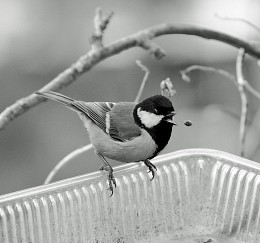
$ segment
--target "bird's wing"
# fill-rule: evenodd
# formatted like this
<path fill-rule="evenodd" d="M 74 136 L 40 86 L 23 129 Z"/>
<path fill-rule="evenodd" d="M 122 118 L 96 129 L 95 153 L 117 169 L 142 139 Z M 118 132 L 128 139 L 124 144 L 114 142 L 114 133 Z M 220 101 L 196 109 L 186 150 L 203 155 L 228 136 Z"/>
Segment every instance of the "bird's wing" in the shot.
<path fill-rule="evenodd" d="M 121 141 L 125 141 L 130 140 L 133 138 L 141 135 L 141 131 L 138 125 L 135 123 L 133 115 L 134 108 L 136 104 L 132 102 L 119 102 L 121 103 L 116 103 L 108 114 L 107 117 L 107 126 L 106 131 L 113 139 Z"/>
<path fill-rule="evenodd" d="M 74 101 L 71 105 L 73 106 L 79 111 L 83 113 L 90 119 L 100 128 L 101 128 L 105 133 L 107 129 L 105 128 L 107 127 L 106 122 L 106 118 L 109 111 L 111 111 L 111 110 L 115 104 L 116 103 L 108 102 L 90 102 L 78 101 Z"/>
<path fill-rule="evenodd" d="M 78 101 L 59 93 L 51 91 L 45 91 L 43 92 L 37 91 L 36 94 L 43 96 L 47 98 L 63 104 L 69 108 L 77 112 L 81 112 L 94 122 L 100 128 L 105 131 L 106 129 L 106 114 L 112 109 L 115 104 L 116 103 L 108 102 L 90 102 Z"/>
<path fill-rule="evenodd" d="M 112 138 L 112 139 L 123 142 L 131 139 L 140 135 L 141 135 L 141 131 L 139 127 L 135 122 L 133 116 L 133 111 L 136 104 L 132 102 L 122 102 L 118 103 L 106 102 L 94 102 L 74 101 L 72 104 L 75 108 L 83 113 Z"/>
<path fill-rule="evenodd" d="M 132 102 L 122 102 L 118 103 L 106 102 L 91 102 L 77 101 L 62 94 L 51 91 L 39 92 L 39 91 L 35 93 L 63 104 L 74 111 L 82 113 L 86 116 L 113 139 L 119 141 L 124 141 L 129 140 L 140 135 L 141 131 L 138 125 L 137 126 L 134 120 L 133 115 L 134 108 L 136 104 Z"/>

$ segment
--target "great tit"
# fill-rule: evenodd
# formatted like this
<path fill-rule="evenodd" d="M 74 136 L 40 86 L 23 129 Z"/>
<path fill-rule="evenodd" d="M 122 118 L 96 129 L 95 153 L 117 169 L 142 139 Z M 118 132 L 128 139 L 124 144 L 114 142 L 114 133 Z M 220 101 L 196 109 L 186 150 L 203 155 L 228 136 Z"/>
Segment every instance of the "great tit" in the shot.
<path fill-rule="evenodd" d="M 149 161 L 165 148 L 171 136 L 172 126 L 177 124 L 174 121 L 175 111 L 171 101 L 163 95 L 155 95 L 146 99 L 139 103 L 129 102 L 121 102 L 117 103 L 107 102 L 92 102 L 78 101 L 56 92 L 50 91 L 41 92 L 37 90 L 36 94 L 58 102 L 62 104 L 76 112 L 82 120 L 89 133 L 90 140 L 94 148 L 96 153 L 104 163 L 101 169 L 108 171 L 108 177 L 109 189 L 112 197 L 113 191 L 113 183 L 116 188 L 116 182 L 114 177 L 112 168 L 104 157 L 123 162 L 138 162 L 143 161 L 153 175 L 151 181 L 154 177 L 156 167 Z"/>

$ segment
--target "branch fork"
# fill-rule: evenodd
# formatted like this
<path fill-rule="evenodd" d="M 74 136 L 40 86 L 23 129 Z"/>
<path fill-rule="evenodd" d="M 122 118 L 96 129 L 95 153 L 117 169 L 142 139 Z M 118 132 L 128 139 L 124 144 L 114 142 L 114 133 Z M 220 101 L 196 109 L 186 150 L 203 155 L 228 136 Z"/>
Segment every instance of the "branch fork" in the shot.
<path fill-rule="evenodd" d="M 137 39 L 137 44 L 144 49 L 149 51 L 150 54 L 158 60 L 162 58 L 166 55 L 165 52 L 160 46 L 150 40 L 152 39 L 149 38 L 149 34 L 144 33 L 139 37 L 141 38 Z"/>
<path fill-rule="evenodd" d="M 96 14 L 94 18 L 94 30 L 92 36 L 90 37 L 91 49 L 93 51 L 98 50 L 103 48 L 103 36 L 104 32 L 108 25 L 113 15 L 113 13 L 112 11 L 106 14 L 103 14 L 103 12 L 100 7 L 96 9 Z"/>
<path fill-rule="evenodd" d="M 248 91 L 253 94 L 256 98 L 260 99 L 260 93 L 255 90 L 245 79 L 243 73 L 243 65 L 245 54 L 245 49 L 241 48 L 240 48 L 237 56 L 236 63 L 236 77 L 228 72 L 224 70 L 206 66 L 194 65 L 187 68 L 181 71 L 181 75 L 183 80 L 188 82 L 192 81 L 188 75 L 189 72 L 196 70 L 198 70 L 210 72 L 214 72 L 226 77 L 235 84 L 239 92 L 241 101 L 240 125 L 239 134 L 239 152 L 241 157 L 245 157 L 245 145 L 246 131 L 248 108 L 248 100 L 247 91 Z"/>

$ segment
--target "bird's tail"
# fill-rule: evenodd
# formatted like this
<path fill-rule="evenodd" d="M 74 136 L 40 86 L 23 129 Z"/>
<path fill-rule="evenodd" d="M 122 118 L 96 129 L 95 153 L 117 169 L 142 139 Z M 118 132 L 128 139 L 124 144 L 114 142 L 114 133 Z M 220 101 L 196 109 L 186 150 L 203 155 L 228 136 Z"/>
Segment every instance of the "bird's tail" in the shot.
<path fill-rule="evenodd" d="M 41 91 L 36 91 L 35 94 L 42 96 L 49 99 L 53 100 L 62 104 L 73 110 L 77 110 L 74 105 L 75 100 L 71 98 L 56 92 L 51 91 L 47 91 L 39 92 Z"/>

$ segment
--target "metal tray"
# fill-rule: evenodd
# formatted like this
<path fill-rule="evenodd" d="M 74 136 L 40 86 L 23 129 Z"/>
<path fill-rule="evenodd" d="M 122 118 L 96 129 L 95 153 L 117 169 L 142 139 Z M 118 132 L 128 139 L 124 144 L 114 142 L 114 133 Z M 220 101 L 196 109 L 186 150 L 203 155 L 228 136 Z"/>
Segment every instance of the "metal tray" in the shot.
<path fill-rule="evenodd" d="M 0 196 L 0 242 L 6 243 L 17 242 L 56 243 L 79 242 L 114 242 L 118 243 L 125 242 L 197 243 L 236 242 L 260 242 L 260 164 L 220 151 L 201 149 L 193 149 L 191 150 L 184 150 L 160 156 L 153 160 L 158 169 L 154 180 L 150 181 L 146 166 L 141 163 L 133 163 L 120 166 L 114 168 L 117 186 L 112 197 L 107 189 L 107 183 L 105 174 L 98 172 L 72 178 L 54 183 Z"/>

